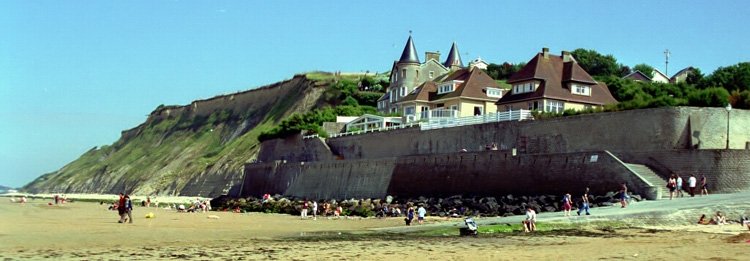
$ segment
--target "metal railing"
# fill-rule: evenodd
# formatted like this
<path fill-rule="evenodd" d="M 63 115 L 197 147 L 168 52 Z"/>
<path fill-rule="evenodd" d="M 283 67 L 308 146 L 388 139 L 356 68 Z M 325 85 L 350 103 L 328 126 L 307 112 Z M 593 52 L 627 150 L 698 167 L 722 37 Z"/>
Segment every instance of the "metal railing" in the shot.
<path fill-rule="evenodd" d="M 461 126 L 506 121 L 517 121 L 534 119 L 530 110 L 515 110 L 513 111 L 490 113 L 484 115 L 450 118 L 432 118 L 426 122 L 422 122 L 420 126 L 421 130 L 426 130 Z"/>
<path fill-rule="evenodd" d="M 415 123 L 410 123 L 402 125 L 392 126 L 381 128 L 372 129 L 364 130 L 353 131 L 342 133 L 338 133 L 329 135 L 329 138 L 333 138 L 345 136 L 356 135 L 364 134 L 368 133 L 386 131 L 416 127 L 417 127 L 421 124 L 418 122 L 413 122 Z M 312 136 L 317 136 L 315 135 L 309 135 Z"/>
<path fill-rule="evenodd" d="M 329 138 L 333 138 L 345 136 L 365 134 L 367 133 L 378 132 L 416 127 L 420 127 L 420 130 L 426 130 L 471 125 L 505 121 L 511 121 L 532 120 L 533 118 L 530 110 L 516 110 L 514 111 L 509 111 L 493 113 L 489 113 L 484 115 L 463 117 L 456 117 L 452 118 L 448 117 L 435 117 L 423 122 L 413 122 L 401 125 L 373 129 L 353 131 L 333 134 L 329 135 Z M 321 137 L 317 134 L 303 136 L 303 139 L 316 138 Z"/>

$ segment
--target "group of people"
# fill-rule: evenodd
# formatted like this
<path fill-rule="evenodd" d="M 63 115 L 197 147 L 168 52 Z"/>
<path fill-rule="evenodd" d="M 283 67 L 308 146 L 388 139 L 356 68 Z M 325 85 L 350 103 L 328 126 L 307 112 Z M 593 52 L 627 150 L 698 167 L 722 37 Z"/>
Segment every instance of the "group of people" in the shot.
<path fill-rule="evenodd" d="M 413 206 L 409 206 L 406 211 L 406 216 L 404 220 L 406 225 L 409 226 L 413 223 L 413 221 L 415 214 L 415 210 Z M 425 208 L 421 205 L 420 205 L 416 212 L 418 222 L 421 226 L 424 222 L 426 215 L 427 212 Z"/>
<path fill-rule="evenodd" d="M 119 198 L 117 206 L 115 206 L 118 212 L 119 218 L 118 223 L 125 223 L 127 222 L 132 224 L 133 223 L 132 212 L 133 207 L 132 206 L 132 201 L 129 196 L 128 194 L 119 193 Z"/>
<path fill-rule="evenodd" d="M 671 201 L 675 197 L 684 197 L 684 186 L 682 177 L 674 173 L 673 173 L 668 180 L 666 187 L 669 189 L 669 197 Z M 706 176 L 702 174 L 699 182 L 693 174 L 692 173 L 688 179 L 687 186 L 688 190 L 687 191 L 690 196 L 694 197 L 696 193 L 696 187 L 697 189 L 700 182 L 700 195 L 708 195 L 708 186 Z"/>
<path fill-rule="evenodd" d="M 729 223 L 725 214 L 724 215 L 721 211 L 717 211 L 713 217 L 709 219 L 707 217 L 705 214 L 702 214 L 697 223 L 697 224 L 702 225 L 725 225 Z M 741 226 L 746 227 L 750 230 L 750 219 L 746 216 L 742 216 L 738 222 Z"/>

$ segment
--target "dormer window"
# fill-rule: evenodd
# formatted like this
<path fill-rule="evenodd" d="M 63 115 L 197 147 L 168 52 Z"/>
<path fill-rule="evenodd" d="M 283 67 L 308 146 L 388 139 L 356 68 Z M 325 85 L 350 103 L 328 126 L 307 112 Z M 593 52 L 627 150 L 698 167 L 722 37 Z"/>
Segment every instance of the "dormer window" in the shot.
<path fill-rule="evenodd" d="M 513 85 L 513 94 L 518 94 L 523 93 L 534 92 L 536 88 L 536 83 L 534 82 L 528 82 L 524 83 L 521 83 Z"/>
<path fill-rule="evenodd" d="M 443 83 L 438 86 L 438 94 L 442 94 L 447 93 L 454 91 L 456 86 L 461 83 L 463 83 L 463 81 L 454 80 L 452 81 Z"/>
<path fill-rule="evenodd" d="M 590 96 L 591 96 L 591 87 L 587 85 L 576 84 L 572 84 L 571 87 L 571 93 L 579 95 Z"/>
<path fill-rule="evenodd" d="M 502 90 L 498 88 L 488 87 L 484 89 L 486 89 L 486 95 L 489 97 L 493 97 L 498 98 L 502 97 Z"/>

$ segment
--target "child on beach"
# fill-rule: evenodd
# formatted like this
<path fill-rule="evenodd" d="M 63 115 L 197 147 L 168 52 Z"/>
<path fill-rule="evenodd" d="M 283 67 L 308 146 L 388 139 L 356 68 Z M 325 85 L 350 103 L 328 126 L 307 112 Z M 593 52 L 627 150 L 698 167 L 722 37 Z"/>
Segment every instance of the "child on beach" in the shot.
<path fill-rule="evenodd" d="M 568 193 L 566 193 L 563 197 L 563 204 L 562 208 L 564 213 L 564 216 L 570 216 L 571 214 L 572 206 L 571 199 L 571 195 Z"/>

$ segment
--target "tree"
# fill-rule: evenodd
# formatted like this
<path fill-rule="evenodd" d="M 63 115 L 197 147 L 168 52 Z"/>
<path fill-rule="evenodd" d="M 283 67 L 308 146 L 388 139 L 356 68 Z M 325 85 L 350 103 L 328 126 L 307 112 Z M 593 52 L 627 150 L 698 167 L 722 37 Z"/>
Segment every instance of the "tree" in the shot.
<path fill-rule="evenodd" d="M 588 50 L 580 48 L 575 50 L 571 53 L 581 67 L 591 75 L 594 76 L 618 76 L 621 68 L 614 56 L 610 55 L 603 55 L 593 50 Z"/>
<path fill-rule="evenodd" d="M 498 64 L 490 63 L 486 69 L 486 73 L 492 78 L 496 80 L 502 80 L 507 79 L 515 73 L 525 66 L 525 63 L 513 64 L 506 62 L 502 64 Z"/>
<path fill-rule="evenodd" d="M 691 72 L 688 75 L 685 81 L 687 84 L 696 85 L 700 83 L 703 80 L 704 76 L 699 68 L 693 68 Z"/>
<path fill-rule="evenodd" d="M 750 90 L 750 62 L 737 63 L 738 64 L 726 67 L 720 67 L 710 75 L 700 82 L 699 86 L 704 88 L 716 86 L 720 86 L 730 91 L 739 90 L 739 91 Z"/>
<path fill-rule="evenodd" d="M 619 76 L 622 77 L 626 76 L 632 73 L 632 71 L 630 67 L 626 65 L 620 65 L 620 72 Z"/>
<path fill-rule="evenodd" d="M 693 106 L 716 107 L 725 107 L 729 99 L 729 93 L 726 89 L 719 87 L 712 87 L 704 89 L 698 90 L 688 94 L 689 104 Z"/>
<path fill-rule="evenodd" d="M 644 74 L 648 77 L 653 77 L 653 72 L 654 68 L 652 66 L 642 63 L 634 66 L 633 69 L 635 71 L 639 71 Z"/>

